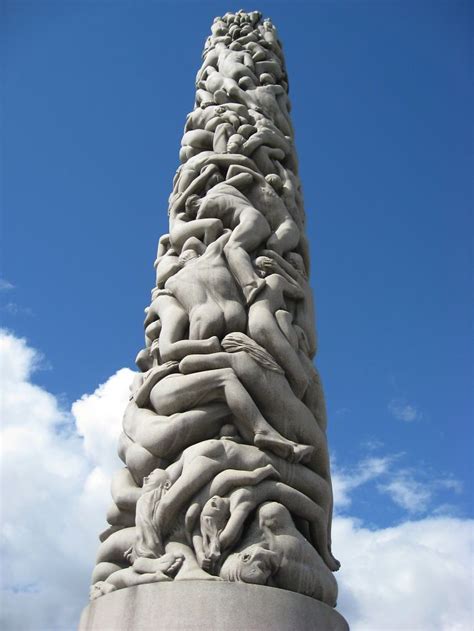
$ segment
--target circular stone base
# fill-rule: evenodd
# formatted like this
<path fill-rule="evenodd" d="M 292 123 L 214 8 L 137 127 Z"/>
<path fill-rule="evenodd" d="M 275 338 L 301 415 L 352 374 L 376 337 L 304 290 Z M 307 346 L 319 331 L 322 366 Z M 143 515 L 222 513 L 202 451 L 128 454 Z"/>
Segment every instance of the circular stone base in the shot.
<path fill-rule="evenodd" d="M 82 613 L 79 631 L 241 631 L 348 631 L 349 627 L 344 618 L 332 608 L 307 596 L 284 590 L 241 583 L 197 581 L 176 581 L 168 583 L 153 583 L 119 590 L 106 595 L 90 603 Z"/>

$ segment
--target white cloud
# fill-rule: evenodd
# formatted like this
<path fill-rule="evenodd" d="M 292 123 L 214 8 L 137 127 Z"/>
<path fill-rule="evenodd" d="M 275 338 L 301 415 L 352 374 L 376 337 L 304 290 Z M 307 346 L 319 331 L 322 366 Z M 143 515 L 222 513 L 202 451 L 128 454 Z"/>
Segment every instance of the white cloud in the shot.
<path fill-rule="evenodd" d="M 388 405 L 388 409 L 394 418 L 406 422 L 411 422 L 415 421 L 420 420 L 423 416 L 421 412 L 415 405 L 409 404 L 403 399 L 392 399 Z"/>
<path fill-rule="evenodd" d="M 81 421 L 82 440 L 75 430 L 73 414 L 61 408 L 55 396 L 30 382 L 31 376 L 41 361 L 41 356 L 20 339 L 3 330 L 0 334 L 1 370 L 3 385 L 1 445 L 2 457 L 2 561 L 2 597 L 0 627 L 4 629 L 44 630 L 76 628 L 79 612 L 87 601 L 88 583 L 98 545 L 98 534 L 105 524 L 105 512 L 109 497 L 109 471 L 115 448 L 104 436 L 111 437 L 120 425 L 122 396 L 112 396 L 118 381 L 124 384 L 125 394 L 131 371 L 122 370 L 93 394 L 79 402 L 79 412 L 87 410 L 89 418 Z M 104 398 L 113 412 L 103 413 Z M 99 446 L 106 449 L 102 455 Z M 93 422 L 101 428 L 99 433 Z M 120 464 L 117 458 L 115 468 Z"/>
<path fill-rule="evenodd" d="M 0 278 L 0 291 L 6 291 L 14 289 L 14 285 L 5 279 Z"/>
<path fill-rule="evenodd" d="M 95 463 L 100 463 L 102 468 L 110 475 L 121 465 L 116 454 L 117 448 L 117 441 L 121 428 L 121 418 L 129 397 L 129 386 L 133 374 L 130 369 L 124 368 L 118 371 L 104 384 L 98 387 L 93 394 L 83 396 L 72 405 L 72 413 L 75 418 L 77 429 L 80 435 L 84 437 L 84 450 L 88 457 Z"/>
<path fill-rule="evenodd" d="M 332 476 L 334 499 L 335 509 L 346 509 L 350 506 L 352 501 L 350 493 L 360 486 L 378 478 L 389 471 L 390 466 L 397 456 L 387 456 L 385 457 L 370 457 L 365 459 L 358 463 L 356 467 L 349 471 L 341 468 L 336 464 L 333 468 Z"/>
<path fill-rule="evenodd" d="M 73 405 L 72 412 L 62 409 L 56 397 L 31 382 L 31 375 L 41 358 L 24 340 L 4 332 L 0 336 L 3 364 L 4 388 L 2 448 L 2 495 L 3 505 L 2 554 L 3 598 L 0 628 L 27 631 L 76 629 L 80 612 L 87 602 L 88 583 L 98 545 L 97 537 L 104 524 L 106 507 L 109 501 L 109 472 L 120 463 L 115 458 L 115 442 L 132 372 L 121 369 L 92 394 L 83 397 Z M 352 517 L 335 517 L 333 530 L 334 550 L 344 564 L 337 577 L 340 584 L 339 610 L 349 619 L 352 631 L 419 630 L 463 631 L 471 628 L 470 596 L 468 591 L 472 521 L 449 518 L 430 518 L 401 524 L 393 528 L 369 530 Z M 350 493 L 360 485 L 389 476 L 396 457 L 367 458 L 351 471 L 335 472 L 340 504 L 350 505 Z M 437 482 L 455 490 L 456 482 L 447 478 Z"/>
<path fill-rule="evenodd" d="M 472 585 L 474 530 L 474 521 L 449 518 L 430 518 L 404 523 L 392 528 L 370 530 L 361 526 L 355 519 L 338 517 L 334 522 L 333 531 L 334 551 L 343 564 L 337 575 L 340 588 L 338 609 L 350 623 L 351 631 L 427 631 L 433 629 L 440 631 L 467 631 L 472 629 L 474 619 Z"/>
<path fill-rule="evenodd" d="M 441 491 L 449 491 L 458 494 L 462 492 L 462 485 L 460 481 L 450 477 L 442 478 L 437 478 L 427 477 L 425 472 L 406 469 L 402 469 L 393 473 L 391 477 L 384 483 L 380 483 L 377 487 L 379 491 L 388 495 L 395 504 L 412 514 L 420 514 L 427 511 L 431 506 L 437 494 Z M 424 473 L 424 480 L 417 479 L 416 476 L 420 476 Z M 439 507 L 433 510 L 440 512 Z"/>
<path fill-rule="evenodd" d="M 379 490 L 388 494 L 397 505 L 411 513 L 421 513 L 426 511 L 432 499 L 432 491 L 429 486 L 416 480 L 408 474 L 401 473 L 387 483 L 378 485 Z"/>

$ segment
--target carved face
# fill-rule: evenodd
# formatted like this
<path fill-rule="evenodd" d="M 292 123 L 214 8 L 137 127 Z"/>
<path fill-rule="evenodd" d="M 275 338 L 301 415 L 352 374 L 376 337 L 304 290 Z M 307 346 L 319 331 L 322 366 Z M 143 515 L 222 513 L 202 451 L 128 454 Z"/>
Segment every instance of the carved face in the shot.
<path fill-rule="evenodd" d="M 156 469 L 143 479 L 143 491 L 150 491 L 158 488 L 161 486 L 164 490 L 168 490 L 171 486 L 171 482 L 168 477 L 167 473 L 162 469 Z"/>
<path fill-rule="evenodd" d="M 226 580 L 243 582 L 262 585 L 266 584 L 271 575 L 279 568 L 279 556 L 264 546 L 266 544 L 255 544 L 246 548 L 239 553 L 230 555 L 225 561 L 221 570 L 220 576 Z"/>
<path fill-rule="evenodd" d="M 204 506 L 201 515 L 203 517 L 212 517 L 219 523 L 225 523 L 225 521 L 229 515 L 229 500 L 225 498 L 215 495 L 208 500 Z"/>
<path fill-rule="evenodd" d="M 185 205 L 186 215 L 190 218 L 194 218 L 198 211 L 201 203 L 201 199 L 197 195 L 193 194 L 186 199 Z"/>

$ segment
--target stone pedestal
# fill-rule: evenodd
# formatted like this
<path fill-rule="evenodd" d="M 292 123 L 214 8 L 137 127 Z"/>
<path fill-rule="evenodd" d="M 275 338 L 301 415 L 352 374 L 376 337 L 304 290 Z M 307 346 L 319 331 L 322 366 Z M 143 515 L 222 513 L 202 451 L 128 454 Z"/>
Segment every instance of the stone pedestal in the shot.
<path fill-rule="evenodd" d="M 81 616 L 79 631 L 291 631 L 348 631 L 349 627 L 344 618 L 332 608 L 309 597 L 283 590 L 241 583 L 194 581 L 177 581 L 168 583 L 156 583 L 127 588 L 106 595 L 90 603 Z"/>

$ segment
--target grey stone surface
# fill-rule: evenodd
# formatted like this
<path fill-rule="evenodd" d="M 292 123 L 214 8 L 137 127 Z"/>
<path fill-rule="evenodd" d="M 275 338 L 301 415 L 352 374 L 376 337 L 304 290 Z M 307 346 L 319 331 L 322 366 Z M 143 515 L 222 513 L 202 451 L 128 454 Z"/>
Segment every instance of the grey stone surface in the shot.
<path fill-rule="evenodd" d="M 169 199 L 169 233 L 160 237 L 155 264 L 156 277 L 144 323 L 145 345 L 135 360 L 139 370 L 130 387 L 130 400 L 124 414 L 118 452 L 125 466 L 112 479 L 112 497 L 92 579 L 90 610 L 106 629 L 115 620 L 131 620 L 129 628 L 140 628 L 166 607 L 167 625 L 158 628 L 185 628 L 190 615 L 180 605 L 199 608 L 200 619 L 193 628 L 222 628 L 230 618 L 234 628 L 333 628 L 325 617 L 337 600 L 337 583 L 332 573 L 340 567 L 331 550 L 332 490 L 326 430 L 327 420 L 321 379 L 313 363 L 317 348 L 303 200 L 290 115 L 287 77 L 281 46 L 274 26 L 257 12 L 236 12 L 214 19 L 196 79 L 196 105 L 186 120 L 179 156 L 180 160 Z M 257 593 L 268 604 L 259 607 Z"/>
<path fill-rule="evenodd" d="M 349 627 L 343 618 L 332 608 L 311 598 L 283 590 L 239 583 L 209 583 L 201 581 L 185 581 L 178 583 L 166 583 L 143 585 L 114 592 L 94 601 L 84 610 L 78 631 L 254 631 L 268 631 L 276 629 L 280 631 L 347 631 Z"/>

